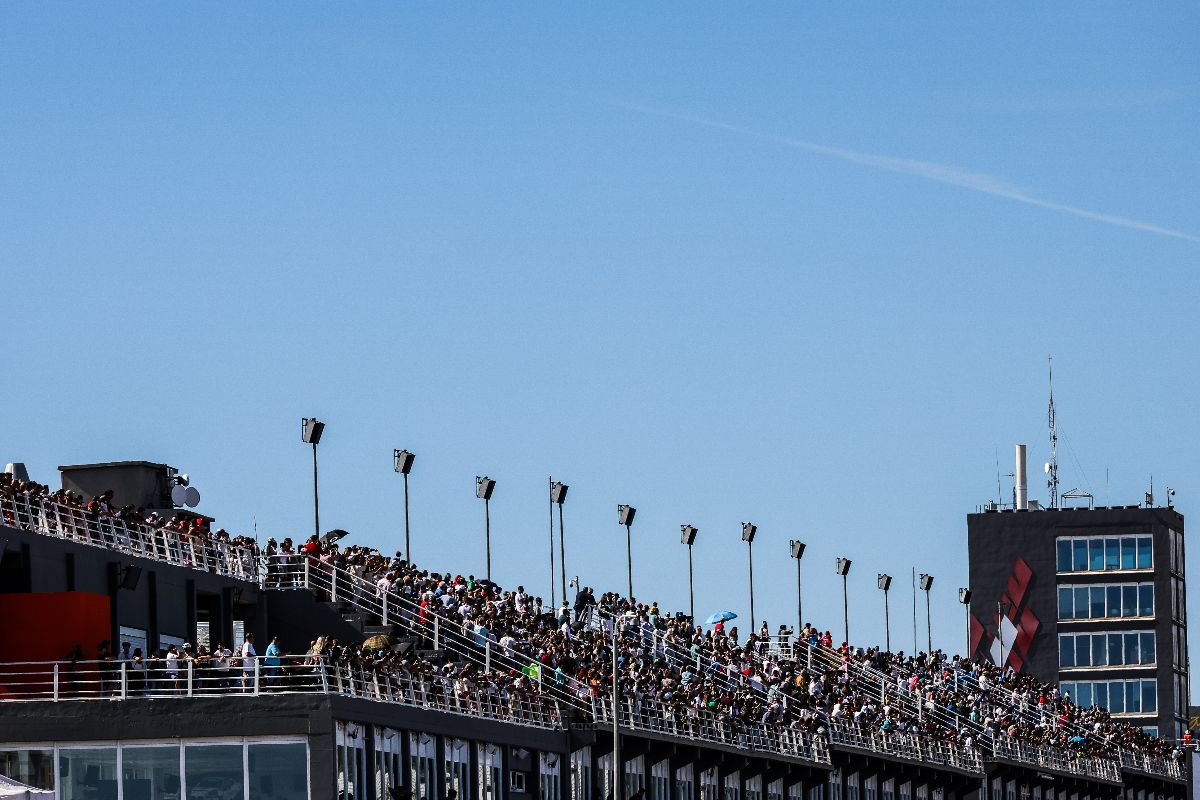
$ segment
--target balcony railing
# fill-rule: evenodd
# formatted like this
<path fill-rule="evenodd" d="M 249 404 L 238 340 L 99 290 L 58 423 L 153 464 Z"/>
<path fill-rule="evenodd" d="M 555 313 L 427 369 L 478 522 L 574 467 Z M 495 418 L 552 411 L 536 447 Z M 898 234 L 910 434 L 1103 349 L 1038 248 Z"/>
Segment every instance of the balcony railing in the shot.
<path fill-rule="evenodd" d="M 966 771 L 983 774 L 982 757 L 977 750 L 922 736 L 907 733 L 872 730 L 866 731 L 850 722 L 834 721 L 829 726 L 830 744 L 846 746 L 912 761 L 930 763 Z"/>
<path fill-rule="evenodd" d="M 1121 782 L 1120 773 L 1120 765 L 1114 760 L 1096 757 L 1059 749 L 1038 746 L 1001 736 L 993 739 L 993 753 L 995 757 L 1039 767 L 1117 783 Z"/>
<path fill-rule="evenodd" d="M 192 536 L 164 527 L 156 527 L 86 510 L 72 505 L 59 503 L 51 499 L 20 494 L 13 496 L 0 496 L 0 521 L 11 527 L 176 565 L 252 581 L 258 581 L 258 568 L 252 548 L 237 547 Z"/>

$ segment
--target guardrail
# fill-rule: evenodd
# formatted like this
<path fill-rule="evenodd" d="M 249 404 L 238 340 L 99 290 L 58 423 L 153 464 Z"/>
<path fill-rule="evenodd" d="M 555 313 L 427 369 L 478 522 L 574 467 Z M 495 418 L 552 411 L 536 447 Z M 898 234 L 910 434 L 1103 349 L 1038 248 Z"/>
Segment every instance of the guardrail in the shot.
<path fill-rule="evenodd" d="M 993 753 L 995 757 L 1002 758 L 1039 767 L 1080 775 L 1111 782 L 1120 783 L 1120 766 L 1117 761 L 1090 756 L 1054 748 L 1042 747 L 1001 736 L 993 739 Z"/>
<path fill-rule="evenodd" d="M 631 698 L 620 702 L 620 726 L 625 729 L 644 731 L 735 747 L 740 749 L 774 754 L 825 765 L 832 764 L 828 748 L 822 737 L 784 726 L 775 727 L 757 724 L 736 724 L 727 718 L 712 714 L 692 713 L 694 709 L 674 710 L 649 701 L 638 701 Z M 610 698 L 595 698 L 593 705 L 593 718 L 598 725 L 612 727 L 613 711 Z"/>
<path fill-rule="evenodd" d="M 10 527 L 151 559 L 174 565 L 202 570 L 250 581 L 258 581 L 258 567 L 252 549 L 191 537 L 166 527 L 156 527 L 105 514 L 100 514 L 49 499 L 20 495 L 0 495 L 0 520 Z"/>
<path fill-rule="evenodd" d="M 324 658 L 287 656 L 276 658 L 258 656 L 247 667 L 243 658 L 225 671 L 198 666 L 192 660 L 174 663 L 156 662 L 149 666 L 133 662 L 17 662 L 0 664 L 0 703 L 41 701 L 68 702 L 94 700 L 117 701 L 171 698 L 234 697 L 298 694 L 317 694 L 347 696 L 558 730 L 565 727 L 560 703 L 537 691 L 525 693 L 489 682 L 464 684 L 456 680 L 329 663 Z"/>
<path fill-rule="evenodd" d="M 1178 780 L 1185 780 L 1187 776 L 1185 770 L 1183 758 L 1177 759 L 1172 759 L 1141 754 L 1121 749 L 1119 755 L 1121 766 L 1125 768 L 1151 774 L 1162 775 Z"/>
<path fill-rule="evenodd" d="M 979 751 L 923 736 L 898 732 L 885 732 L 877 730 L 864 730 L 850 723 L 835 721 L 829 725 L 829 739 L 831 744 L 855 748 L 913 761 L 936 764 L 979 774 L 983 772 L 982 758 Z"/>

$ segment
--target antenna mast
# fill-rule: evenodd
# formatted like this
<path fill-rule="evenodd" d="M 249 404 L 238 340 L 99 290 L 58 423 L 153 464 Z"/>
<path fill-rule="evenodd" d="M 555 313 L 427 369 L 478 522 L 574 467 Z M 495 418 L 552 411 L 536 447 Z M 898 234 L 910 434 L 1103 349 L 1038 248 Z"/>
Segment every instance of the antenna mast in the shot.
<path fill-rule="evenodd" d="M 1057 437 L 1053 391 L 1052 357 L 1048 357 L 1049 369 L 1049 390 L 1048 419 L 1050 438 L 1050 458 L 1046 470 L 1049 476 L 1047 483 L 1050 493 L 1050 506 L 1053 510 L 1058 508 L 1058 488 Z"/>

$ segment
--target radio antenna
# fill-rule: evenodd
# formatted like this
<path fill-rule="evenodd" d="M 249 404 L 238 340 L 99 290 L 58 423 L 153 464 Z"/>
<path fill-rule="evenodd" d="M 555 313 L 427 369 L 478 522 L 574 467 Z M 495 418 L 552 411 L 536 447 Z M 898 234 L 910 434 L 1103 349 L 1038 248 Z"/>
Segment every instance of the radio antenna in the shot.
<path fill-rule="evenodd" d="M 1050 491 L 1050 506 L 1053 510 L 1058 508 L 1058 488 L 1057 437 L 1055 408 L 1053 392 L 1052 357 L 1048 357 L 1049 371 L 1049 389 L 1048 420 L 1050 439 L 1050 460 L 1046 465 L 1046 472 L 1048 476 L 1047 484 Z"/>

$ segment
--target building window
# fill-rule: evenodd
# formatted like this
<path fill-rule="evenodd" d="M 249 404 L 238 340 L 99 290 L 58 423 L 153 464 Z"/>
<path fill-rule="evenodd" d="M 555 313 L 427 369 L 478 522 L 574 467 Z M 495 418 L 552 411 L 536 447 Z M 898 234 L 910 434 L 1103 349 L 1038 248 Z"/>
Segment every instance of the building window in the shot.
<path fill-rule="evenodd" d="M 1092 572 L 1153 569 L 1153 540 L 1151 536 L 1143 534 L 1112 537 L 1059 537 L 1056 542 L 1057 568 L 1059 573 L 1080 572 Z"/>
<path fill-rule="evenodd" d="M 307 779 L 307 748 L 304 742 L 295 743 L 261 744 L 250 743 L 247 747 L 248 776 L 250 792 L 249 796 L 285 800 L 306 800 L 308 796 Z"/>
<path fill-rule="evenodd" d="M 1067 669 L 1093 667 L 1135 666 L 1148 666 L 1156 664 L 1156 637 L 1154 631 L 1125 631 L 1115 632 L 1059 633 L 1059 647 L 1060 669 Z"/>
<path fill-rule="evenodd" d="M 1152 679 L 1123 679 L 1107 681 L 1065 681 L 1060 684 L 1060 690 L 1069 695 L 1073 703 L 1082 708 L 1095 706 L 1105 708 L 1112 714 L 1157 714 L 1157 682 Z"/>
<path fill-rule="evenodd" d="M 229 787 L 240 787 L 244 785 L 243 766 L 243 746 L 239 744 L 219 744 L 215 745 L 189 745 L 185 747 L 185 770 L 188 795 L 199 797 L 218 796 L 229 791 Z"/>
<path fill-rule="evenodd" d="M 114 746 L 106 748 L 82 748 L 60 749 L 59 754 L 59 770 L 60 782 L 57 796 L 58 800 L 84 800 L 97 797 L 117 797 L 117 750 Z"/>
<path fill-rule="evenodd" d="M 123 796 L 127 798 L 145 798 L 178 797 L 181 785 L 180 748 L 176 746 L 148 746 L 144 747 L 126 746 L 122 747 L 122 774 Z"/>

